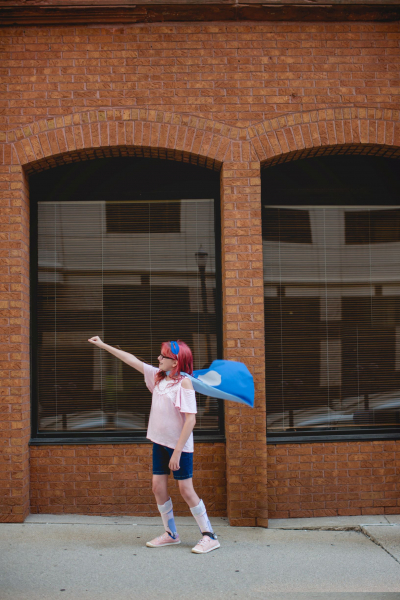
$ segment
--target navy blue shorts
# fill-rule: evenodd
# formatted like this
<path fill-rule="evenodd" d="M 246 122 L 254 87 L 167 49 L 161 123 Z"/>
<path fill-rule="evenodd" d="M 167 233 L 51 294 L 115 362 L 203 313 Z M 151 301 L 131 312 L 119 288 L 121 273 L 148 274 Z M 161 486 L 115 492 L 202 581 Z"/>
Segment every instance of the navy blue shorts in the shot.
<path fill-rule="evenodd" d="M 153 443 L 153 475 L 170 475 L 169 463 L 174 450 L 168 447 Z M 173 476 L 175 480 L 185 480 L 193 477 L 193 453 L 187 452 L 181 452 L 180 465 L 179 470 L 173 472 Z"/>

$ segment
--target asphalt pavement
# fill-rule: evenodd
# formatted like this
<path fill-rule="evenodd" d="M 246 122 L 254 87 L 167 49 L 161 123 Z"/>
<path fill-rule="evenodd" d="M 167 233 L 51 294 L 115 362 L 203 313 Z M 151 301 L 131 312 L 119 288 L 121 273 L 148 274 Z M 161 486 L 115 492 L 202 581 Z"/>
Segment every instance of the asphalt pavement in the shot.
<path fill-rule="evenodd" d="M 222 547 L 206 555 L 192 554 L 191 549 L 201 536 L 192 517 L 176 518 L 182 542 L 179 546 L 150 549 L 144 543 L 163 532 L 159 518 L 74 516 L 70 515 L 32 515 L 22 524 L 0 524 L 0 600 L 200 600 L 233 600 L 237 599 L 296 600 L 400 600 L 400 516 L 337 517 L 333 518 L 272 520 L 269 529 L 229 527 L 227 519 L 212 519 Z"/>

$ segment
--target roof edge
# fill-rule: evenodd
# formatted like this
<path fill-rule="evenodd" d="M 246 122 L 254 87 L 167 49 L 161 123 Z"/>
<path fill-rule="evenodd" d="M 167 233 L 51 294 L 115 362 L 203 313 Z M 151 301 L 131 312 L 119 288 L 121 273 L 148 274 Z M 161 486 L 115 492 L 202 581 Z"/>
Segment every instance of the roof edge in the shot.
<path fill-rule="evenodd" d="M 0 0 L 0 23 L 4 26 L 72 25 L 81 24 L 111 24 L 132 25 L 139 23 L 250 21 L 262 22 L 269 21 L 298 21 L 302 22 L 343 21 L 373 21 L 384 22 L 400 20 L 400 0 L 330 0 L 271 0 L 267 3 L 255 2 L 251 0 L 243 4 L 230 0 L 220 0 L 216 2 L 208 0 L 186 0 L 182 2 L 176 0 L 173 4 L 160 1 L 139 0 L 134 3 L 130 0 L 117 0 L 113 1 L 97 0 L 16 0 L 6 2 Z"/>

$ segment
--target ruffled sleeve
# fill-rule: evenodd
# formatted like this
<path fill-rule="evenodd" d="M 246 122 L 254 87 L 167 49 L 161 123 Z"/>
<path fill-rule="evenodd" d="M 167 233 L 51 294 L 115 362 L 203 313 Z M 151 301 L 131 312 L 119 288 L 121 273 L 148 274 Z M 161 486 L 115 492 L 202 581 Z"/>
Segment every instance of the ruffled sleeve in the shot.
<path fill-rule="evenodd" d="M 175 403 L 175 407 L 180 410 L 181 413 L 188 413 L 197 414 L 197 409 L 196 398 L 195 393 L 193 389 L 188 389 L 184 388 L 180 384 L 177 394 Z"/>
<path fill-rule="evenodd" d="M 155 385 L 155 377 L 159 370 L 159 369 L 145 363 L 143 363 L 144 371 L 144 377 L 145 383 L 150 392 L 153 393 L 153 392 Z"/>

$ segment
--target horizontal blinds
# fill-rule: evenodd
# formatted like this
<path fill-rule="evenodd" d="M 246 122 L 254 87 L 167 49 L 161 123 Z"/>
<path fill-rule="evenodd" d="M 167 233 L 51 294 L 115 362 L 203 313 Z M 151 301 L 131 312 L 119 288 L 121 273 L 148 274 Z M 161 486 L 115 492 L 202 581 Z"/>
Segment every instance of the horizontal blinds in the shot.
<path fill-rule="evenodd" d="M 371 428 L 397 427 L 400 422 L 400 216 L 400 208 L 379 206 L 341 207 L 283 207 L 263 206 L 264 294 L 265 302 L 267 427 L 270 432 L 326 429 Z"/>
<path fill-rule="evenodd" d="M 197 370 L 209 364 L 217 355 L 217 339 L 215 313 L 216 301 L 214 203 L 212 199 L 199 200 L 119 202 L 91 201 L 38 202 L 37 336 L 38 432 L 109 432 L 126 430 L 145 431 L 147 426 L 152 396 L 144 385 L 143 376 L 109 354 L 88 343 L 87 339 L 97 334 L 107 343 L 134 354 L 146 362 L 157 366 L 161 342 L 180 338 L 192 347 Z M 217 400 L 198 396 L 198 415 L 196 427 L 201 430 L 219 430 Z M 197 264 L 196 254 L 201 246 L 205 264 Z"/>

